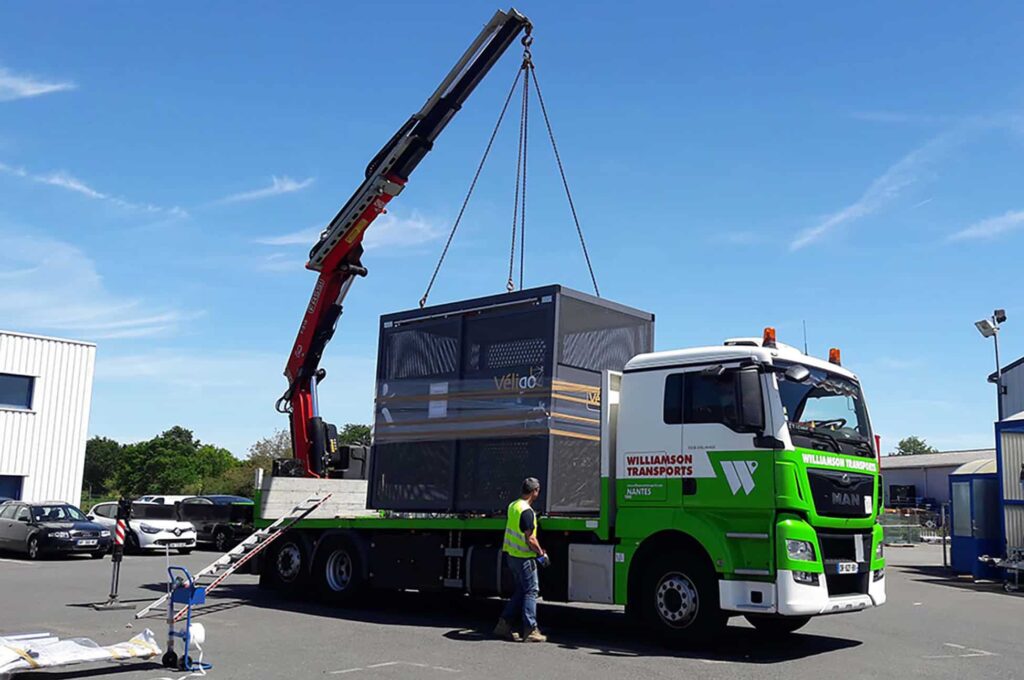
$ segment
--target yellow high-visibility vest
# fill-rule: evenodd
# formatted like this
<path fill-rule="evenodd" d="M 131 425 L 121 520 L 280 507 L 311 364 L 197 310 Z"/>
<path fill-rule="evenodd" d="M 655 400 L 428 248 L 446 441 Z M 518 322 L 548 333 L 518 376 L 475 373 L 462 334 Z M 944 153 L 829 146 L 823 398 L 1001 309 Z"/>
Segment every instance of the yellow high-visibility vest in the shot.
<path fill-rule="evenodd" d="M 522 513 L 530 507 L 529 503 L 522 499 L 517 499 L 508 506 L 507 517 L 504 540 L 503 551 L 514 557 L 521 558 L 531 558 L 537 555 L 531 550 L 527 541 L 527 537 L 520 528 L 520 521 Z M 537 523 L 535 518 L 533 530 L 530 535 L 535 536 L 537 528 Z"/>

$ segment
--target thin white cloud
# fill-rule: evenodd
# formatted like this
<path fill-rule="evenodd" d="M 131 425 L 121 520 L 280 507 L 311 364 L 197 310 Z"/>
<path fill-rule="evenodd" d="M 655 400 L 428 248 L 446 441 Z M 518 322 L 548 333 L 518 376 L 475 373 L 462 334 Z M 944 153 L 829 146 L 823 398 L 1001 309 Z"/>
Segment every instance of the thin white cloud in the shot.
<path fill-rule="evenodd" d="M 409 248 L 419 246 L 437 239 L 442 235 L 442 231 L 436 223 L 417 214 L 413 213 L 410 217 L 404 218 L 389 213 L 379 217 L 367 231 L 363 241 L 364 248 L 368 250 L 384 248 Z"/>
<path fill-rule="evenodd" d="M 183 322 L 196 316 L 179 310 L 149 303 L 140 298 L 123 296 L 110 291 L 105 284 L 95 264 L 83 251 L 69 243 L 45 236 L 28 235 L 23 229 L 0 229 L 0 317 L 5 327 L 18 330 L 69 334 L 88 340 L 152 337 L 171 333 Z"/>
<path fill-rule="evenodd" d="M 42 174 L 31 172 L 22 167 L 9 165 L 0 161 L 0 173 L 59 188 L 96 200 L 108 202 L 121 208 L 148 213 L 157 213 L 176 218 L 188 217 L 188 212 L 179 206 L 166 208 L 147 203 L 135 203 L 100 191 L 90 186 L 82 180 L 64 171 L 56 171 Z"/>
<path fill-rule="evenodd" d="M 443 232 L 438 223 L 414 212 L 410 217 L 401 217 L 389 212 L 377 218 L 367 230 L 363 242 L 363 247 L 367 250 L 395 250 L 413 248 L 426 244 L 440 237 Z M 297 246 L 309 248 L 316 244 L 322 231 L 321 227 L 313 227 L 259 238 L 254 241 L 262 245 L 282 247 Z"/>
<path fill-rule="evenodd" d="M 28 98 L 75 89 L 76 85 L 69 81 L 47 81 L 29 75 L 17 74 L 4 67 L 0 67 L 0 101 L 11 101 Z"/>
<path fill-rule="evenodd" d="M 31 176 L 33 180 L 42 183 L 62 188 L 96 199 L 107 199 L 109 196 L 90 187 L 80 180 L 65 172 L 61 171 L 44 175 Z"/>
<path fill-rule="evenodd" d="M 948 240 L 953 241 L 968 240 L 991 239 L 1001 235 L 1024 227 L 1024 210 L 1009 211 L 1002 215 L 981 220 L 951 235 Z"/>
<path fill-rule="evenodd" d="M 305 229 L 286 233 L 275 236 L 270 236 L 256 239 L 255 243 L 263 245 L 276 246 L 280 246 L 303 245 L 311 248 L 317 241 L 322 230 L 319 226 Z"/>
<path fill-rule="evenodd" d="M 301 180 L 295 180 L 287 176 L 278 177 L 273 175 L 270 185 L 257 189 L 233 194 L 218 200 L 214 203 L 225 204 L 250 201 L 299 191 L 309 186 L 314 182 L 315 178 L 311 177 Z"/>
<path fill-rule="evenodd" d="M 872 214 L 896 201 L 909 189 L 921 181 L 934 163 L 953 142 L 954 134 L 947 133 L 934 138 L 907 154 L 891 166 L 880 176 L 873 181 L 857 201 L 828 216 L 814 226 L 801 231 L 790 243 L 790 250 L 798 250 L 813 244 L 838 228 Z"/>

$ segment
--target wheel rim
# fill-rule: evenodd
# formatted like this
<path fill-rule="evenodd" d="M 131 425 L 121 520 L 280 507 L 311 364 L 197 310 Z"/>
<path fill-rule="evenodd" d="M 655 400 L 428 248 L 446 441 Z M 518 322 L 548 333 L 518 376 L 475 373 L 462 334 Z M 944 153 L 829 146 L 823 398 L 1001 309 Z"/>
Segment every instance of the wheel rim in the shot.
<path fill-rule="evenodd" d="M 325 576 L 326 582 L 330 589 L 336 592 L 341 592 L 348 588 L 351 582 L 353 573 L 353 565 L 352 560 L 348 552 L 342 549 L 338 549 L 331 553 L 325 565 Z"/>
<path fill-rule="evenodd" d="M 224 532 L 218 532 L 215 538 L 215 544 L 218 550 L 224 550 L 226 547 L 227 540 L 226 536 Z"/>
<path fill-rule="evenodd" d="M 29 557 L 35 559 L 38 555 L 38 544 L 37 540 L 33 538 L 29 541 L 28 550 Z"/>
<path fill-rule="evenodd" d="M 278 553 L 276 561 L 277 569 L 278 574 L 283 581 L 290 582 L 295 580 L 299 574 L 301 567 L 301 553 L 297 545 L 293 543 L 288 543 L 283 546 Z"/>
<path fill-rule="evenodd" d="M 699 607 L 699 598 L 697 590 L 690 578 L 679 572 L 672 572 L 663 576 L 659 582 L 655 592 L 656 608 L 660 617 L 664 623 L 674 628 L 684 628 L 690 625 L 696 617 Z"/>

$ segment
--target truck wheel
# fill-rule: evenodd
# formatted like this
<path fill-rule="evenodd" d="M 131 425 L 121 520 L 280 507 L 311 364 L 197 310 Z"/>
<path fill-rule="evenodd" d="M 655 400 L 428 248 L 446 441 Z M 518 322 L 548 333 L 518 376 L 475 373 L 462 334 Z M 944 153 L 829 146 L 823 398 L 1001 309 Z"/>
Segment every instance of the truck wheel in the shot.
<path fill-rule="evenodd" d="M 746 620 L 759 631 L 769 637 L 778 637 L 792 633 L 801 628 L 809 622 L 811 618 L 810 616 L 778 616 L 756 615 L 745 615 Z"/>
<path fill-rule="evenodd" d="M 327 538 L 319 547 L 313 567 L 313 574 L 318 590 L 324 599 L 336 604 L 351 603 L 362 592 L 363 580 L 362 565 L 357 551 L 351 541 L 341 536 Z"/>
<path fill-rule="evenodd" d="M 308 542 L 302 535 L 289 532 L 280 537 L 269 547 L 266 561 L 262 566 L 262 574 L 266 579 L 266 584 L 277 590 L 287 592 L 294 592 L 305 582 L 308 571 L 308 566 L 310 551 Z"/>
<path fill-rule="evenodd" d="M 673 645 L 701 644 L 710 640 L 724 629 L 727 619 L 719 607 L 719 594 L 716 573 L 705 561 L 682 552 L 670 552 L 654 558 L 644 571 L 644 582 L 640 590 L 642 594 L 641 609 L 643 619 L 649 629 L 667 643 Z"/>

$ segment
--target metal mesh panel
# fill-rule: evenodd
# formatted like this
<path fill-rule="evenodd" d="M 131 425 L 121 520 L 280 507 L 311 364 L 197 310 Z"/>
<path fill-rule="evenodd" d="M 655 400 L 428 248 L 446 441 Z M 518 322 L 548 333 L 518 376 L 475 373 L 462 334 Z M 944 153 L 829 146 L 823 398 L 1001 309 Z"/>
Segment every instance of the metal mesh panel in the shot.
<path fill-rule="evenodd" d="M 510 502 L 518 496 L 523 479 L 530 476 L 536 477 L 541 481 L 542 489 L 536 507 L 545 508 L 548 437 L 530 437 L 528 438 L 461 441 L 459 445 L 457 476 L 457 495 L 456 510 L 465 512 L 503 513 Z"/>
<path fill-rule="evenodd" d="M 651 320 L 564 296 L 560 300 L 559 324 L 560 338 L 560 350 L 559 363 L 592 371 L 621 370 L 630 359 L 639 354 L 653 351 L 653 324 Z"/>
<path fill-rule="evenodd" d="M 551 456 L 551 476 L 549 480 L 548 503 L 548 511 L 553 513 L 578 512 L 592 512 L 600 509 L 600 441 L 555 435 L 552 439 Z"/>
<path fill-rule="evenodd" d="M 373 477 L 370 485 L 373 491 L 371 502 L 372 508 L 411 511 L 436 510 L 448 510 L 451 504 L 451 479 L 455 448 L 455 442 L 436 441 L 432 442 L 375 444 L 373 452 Z"/>
<path fill-rule="evenodd" d="M 541 377 L 550 374 L 554 317 L 551 304 L 520 310 L 484 314 L 466 319 L 463 370 L 463 378 L 496 377 L 506 373 L 514 373 L 521 376 Z"/>
<path fill-rule="evenodd" d="M 456 375 L 459 363 L 459 325 L 457 320 L 419 324 L 409 328 L 400 327 L 385 330 L 384 356 L 381 360 L 383 367 L 383 377 L 388 380 Z"/>

